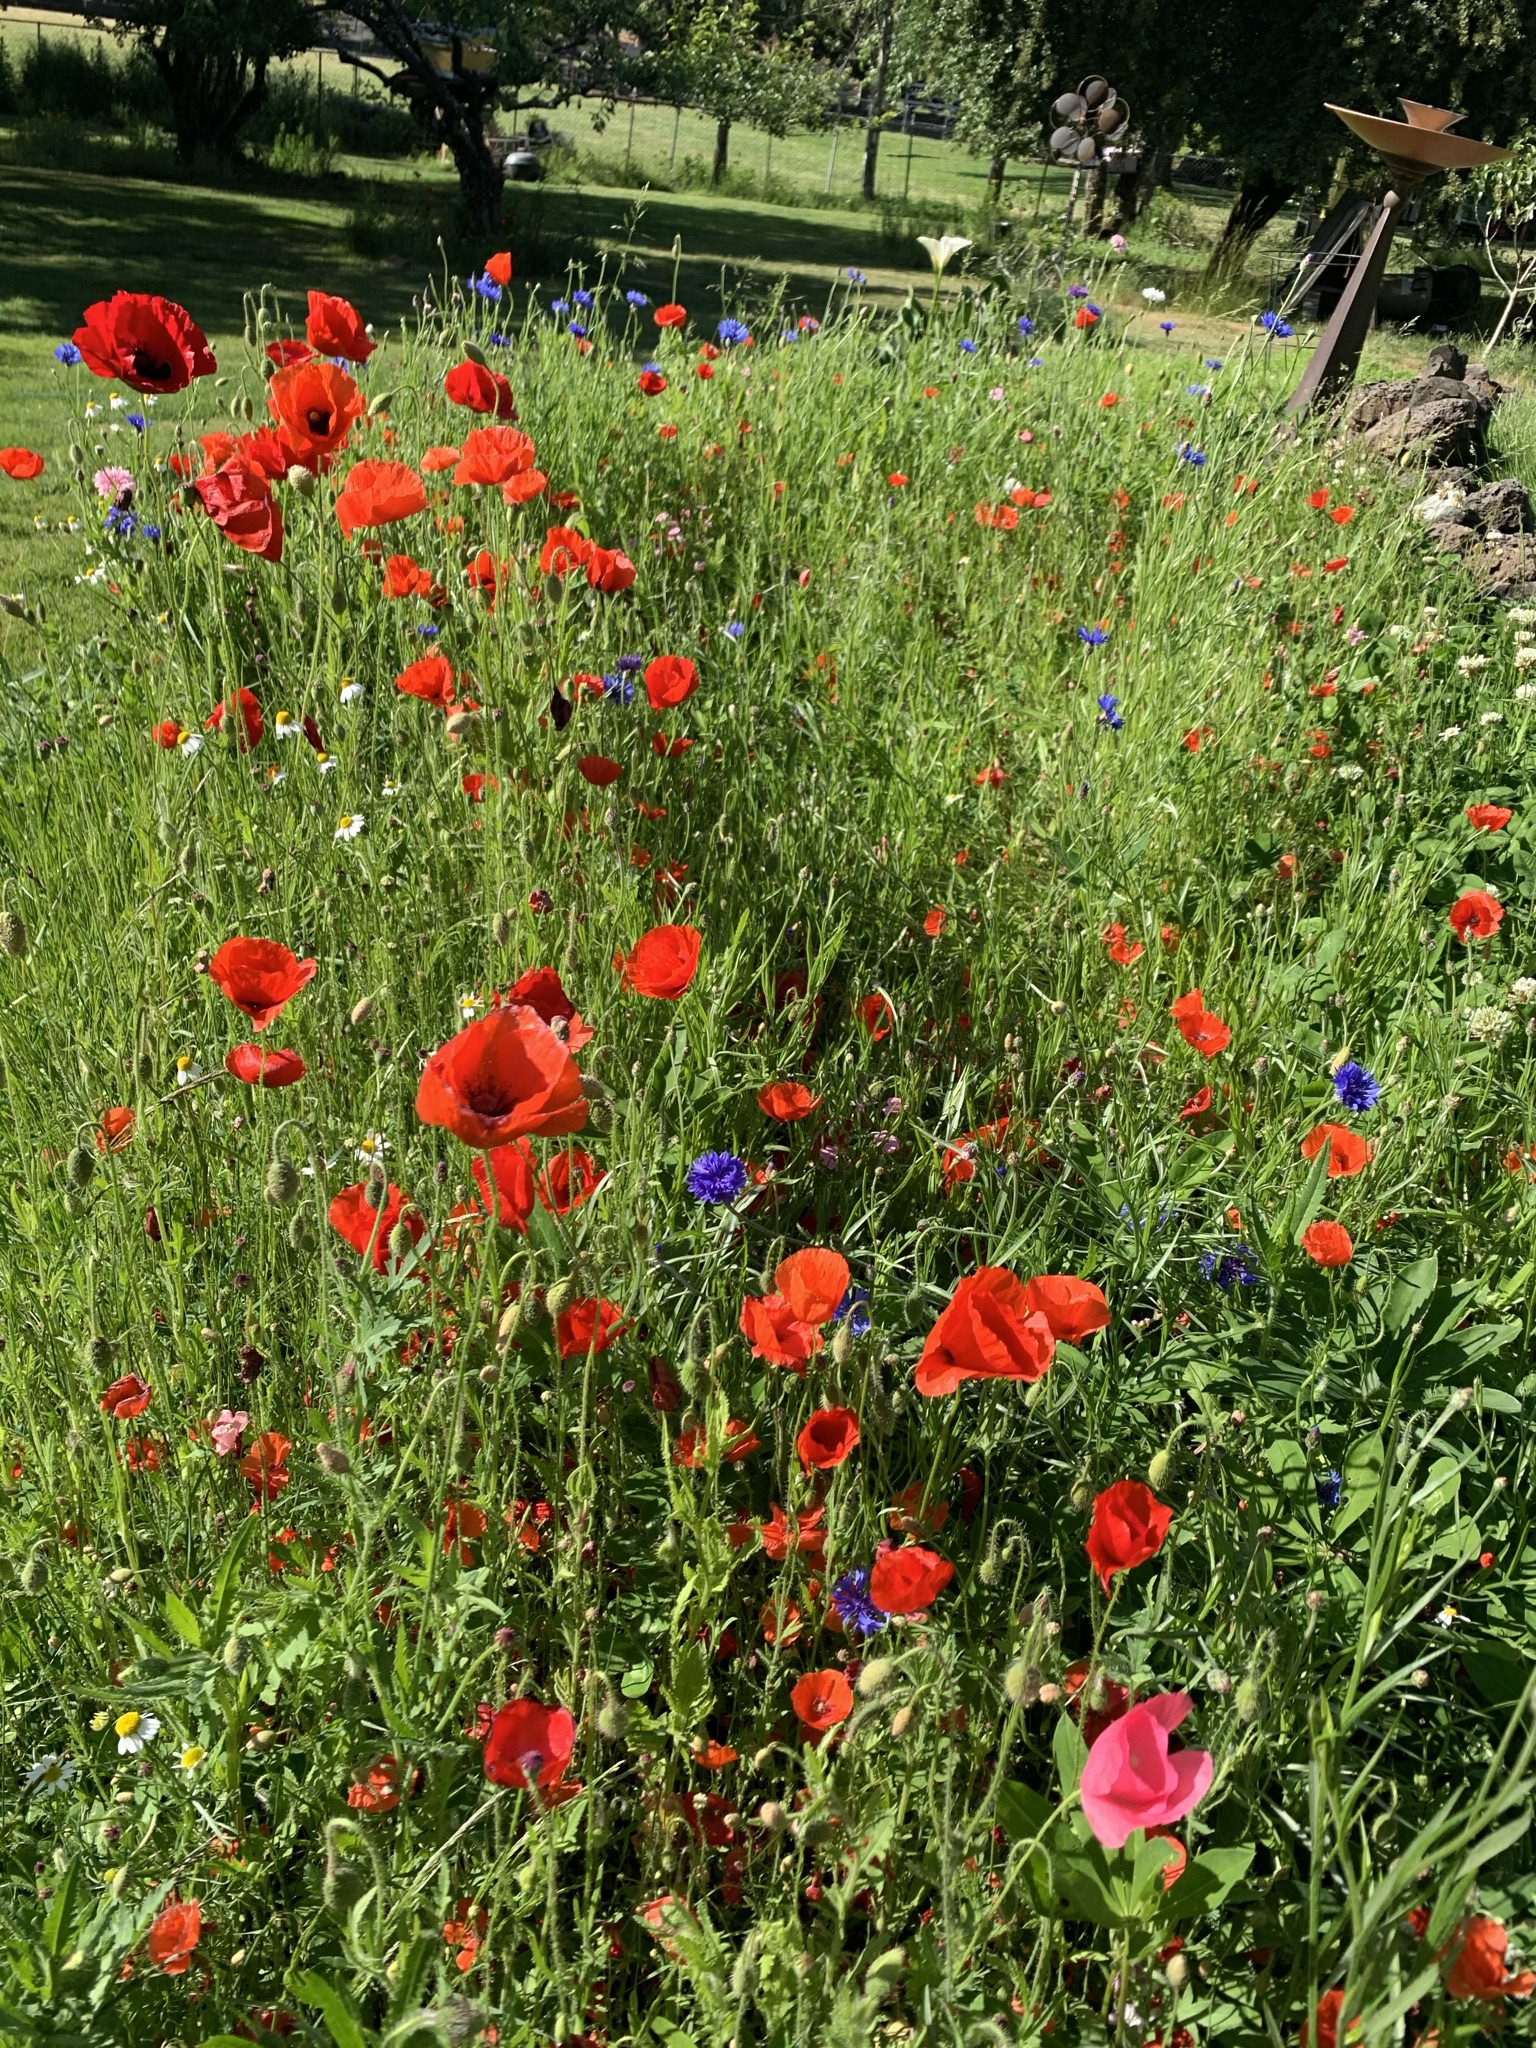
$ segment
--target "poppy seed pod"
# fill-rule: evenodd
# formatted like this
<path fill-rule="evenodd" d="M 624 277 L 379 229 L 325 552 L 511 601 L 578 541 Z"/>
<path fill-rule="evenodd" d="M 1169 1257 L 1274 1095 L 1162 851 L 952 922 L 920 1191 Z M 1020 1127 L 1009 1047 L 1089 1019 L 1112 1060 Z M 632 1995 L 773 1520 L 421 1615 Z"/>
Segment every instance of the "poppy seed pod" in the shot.
<path fill-rule="evenodd" d="M 269 1204 L 278 1207 L 291 1207 L 298 1198 L 303 1186 L 298 1168 L 288 1159 L 274 1157 L 268 1164 L 264 1180 L 264 1197 Z"/>
<path fill-rule="evenodd" d="M 0 948 L 11 958 L 21 958 L 27 954 L 29 942 L 27 927 L 21 915 L 13 910 L 0 913 Z"/>
<path fill-rule="evenodd" d="M 95 1160 L 91 1150 L 77 1144 L 68 1154 L 66 1162 L 66 1175 L 70 1184 L 77 1189 L 83 1189 L 89 1185 L 95 1171 Z"/>
<path fill-rule="evenodd" d="M 42 1551 L 36 1551 L 24 1564 L 18 1576 L 18 1583 L 21 1593 L 28 1597 L 37 1597 L 45 1590 L 49 1582 L 50 1570 L 46 1556 Z"/>

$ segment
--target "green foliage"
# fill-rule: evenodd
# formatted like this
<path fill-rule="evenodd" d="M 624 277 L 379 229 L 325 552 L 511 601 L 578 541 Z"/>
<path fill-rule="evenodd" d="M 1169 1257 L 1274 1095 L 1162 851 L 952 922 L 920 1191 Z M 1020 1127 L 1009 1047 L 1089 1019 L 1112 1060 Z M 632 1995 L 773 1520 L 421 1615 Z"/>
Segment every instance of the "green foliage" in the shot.
<path fill-rule="evenodd" d="M 814 55 L 804 33 L 764 42 L 759 23 L 758 0 L 691 0 L 680 21 L 674 16 L 659 67 L 659 88 L 663 95 L 696 106 L 721 123 L 748 122 L 771 135 L 784 136 L 797 126 L 819 123 L 831 89 L 830 72 Z"/>

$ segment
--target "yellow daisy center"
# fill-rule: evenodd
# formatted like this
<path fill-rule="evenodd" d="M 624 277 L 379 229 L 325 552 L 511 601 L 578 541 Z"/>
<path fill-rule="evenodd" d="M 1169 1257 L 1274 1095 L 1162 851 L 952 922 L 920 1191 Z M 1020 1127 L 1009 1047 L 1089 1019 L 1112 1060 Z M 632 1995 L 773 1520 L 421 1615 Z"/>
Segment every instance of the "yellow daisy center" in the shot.
<path fill-rule="evenodd" d="M 142 1717 L 137 1711 L 129 1710 L 118 1717 L 114 1724 L 115 1733 L 121 1738 L 131 1737 L 139 1727 Z"/>

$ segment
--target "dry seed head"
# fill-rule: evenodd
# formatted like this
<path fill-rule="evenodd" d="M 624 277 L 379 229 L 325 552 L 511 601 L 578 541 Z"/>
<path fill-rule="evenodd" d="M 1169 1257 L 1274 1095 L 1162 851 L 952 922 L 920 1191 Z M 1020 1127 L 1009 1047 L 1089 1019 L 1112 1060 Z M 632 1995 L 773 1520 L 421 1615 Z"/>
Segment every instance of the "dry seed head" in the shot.
<path fill-rule="evenodd" d="M 0 948 L 11 958 L 20 958 L 26 955 L 29 943 L 27 927 L 21 915 L 13 910 L 0 913 Z"/>

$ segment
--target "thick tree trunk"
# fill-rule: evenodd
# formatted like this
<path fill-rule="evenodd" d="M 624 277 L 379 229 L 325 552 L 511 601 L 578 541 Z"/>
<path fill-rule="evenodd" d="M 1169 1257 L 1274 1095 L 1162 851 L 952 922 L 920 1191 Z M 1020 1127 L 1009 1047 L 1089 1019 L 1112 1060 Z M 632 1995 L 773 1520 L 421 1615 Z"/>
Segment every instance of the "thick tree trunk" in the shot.
<path fill-rule="evenodd" d="M 467 122 L 442 123 L 443 140 L 453 158 L 459 179 L 462 203 L 467 224 L 479 237 L 494 235 L 500 226 L 505 184 L 505 167 L 499 157 L 492 153 L 482 128 Z"/>
<path fill-rule="evenodd" d="M 729 139 L 732 125 L 731 120 L 719 120 L 717 125 L 712 173 L 712 184 L 718 187 L 724 180 L 728 166 Z"/>
<path fill-rule="evenodd" d="M 887 80 L 894 33 L 895 17 L 894 0 L 886 0 L 880 26 L 876 64 L 871 86 L 865 141 L 862 190 L 866 201 L 873 202 L 877 196 L 877 161 L 881 129 L 886 108 Z"/>
<path fill-rule="evenodd" d="M 1266 171 L 1247 177 L 1236 195 L 1225 224 L 1206 267 L 1203 282 L 1207 289 L 1235 284 L 1257 237 L 1293 196 L 1294 186 L 1278 182 Z"/>

